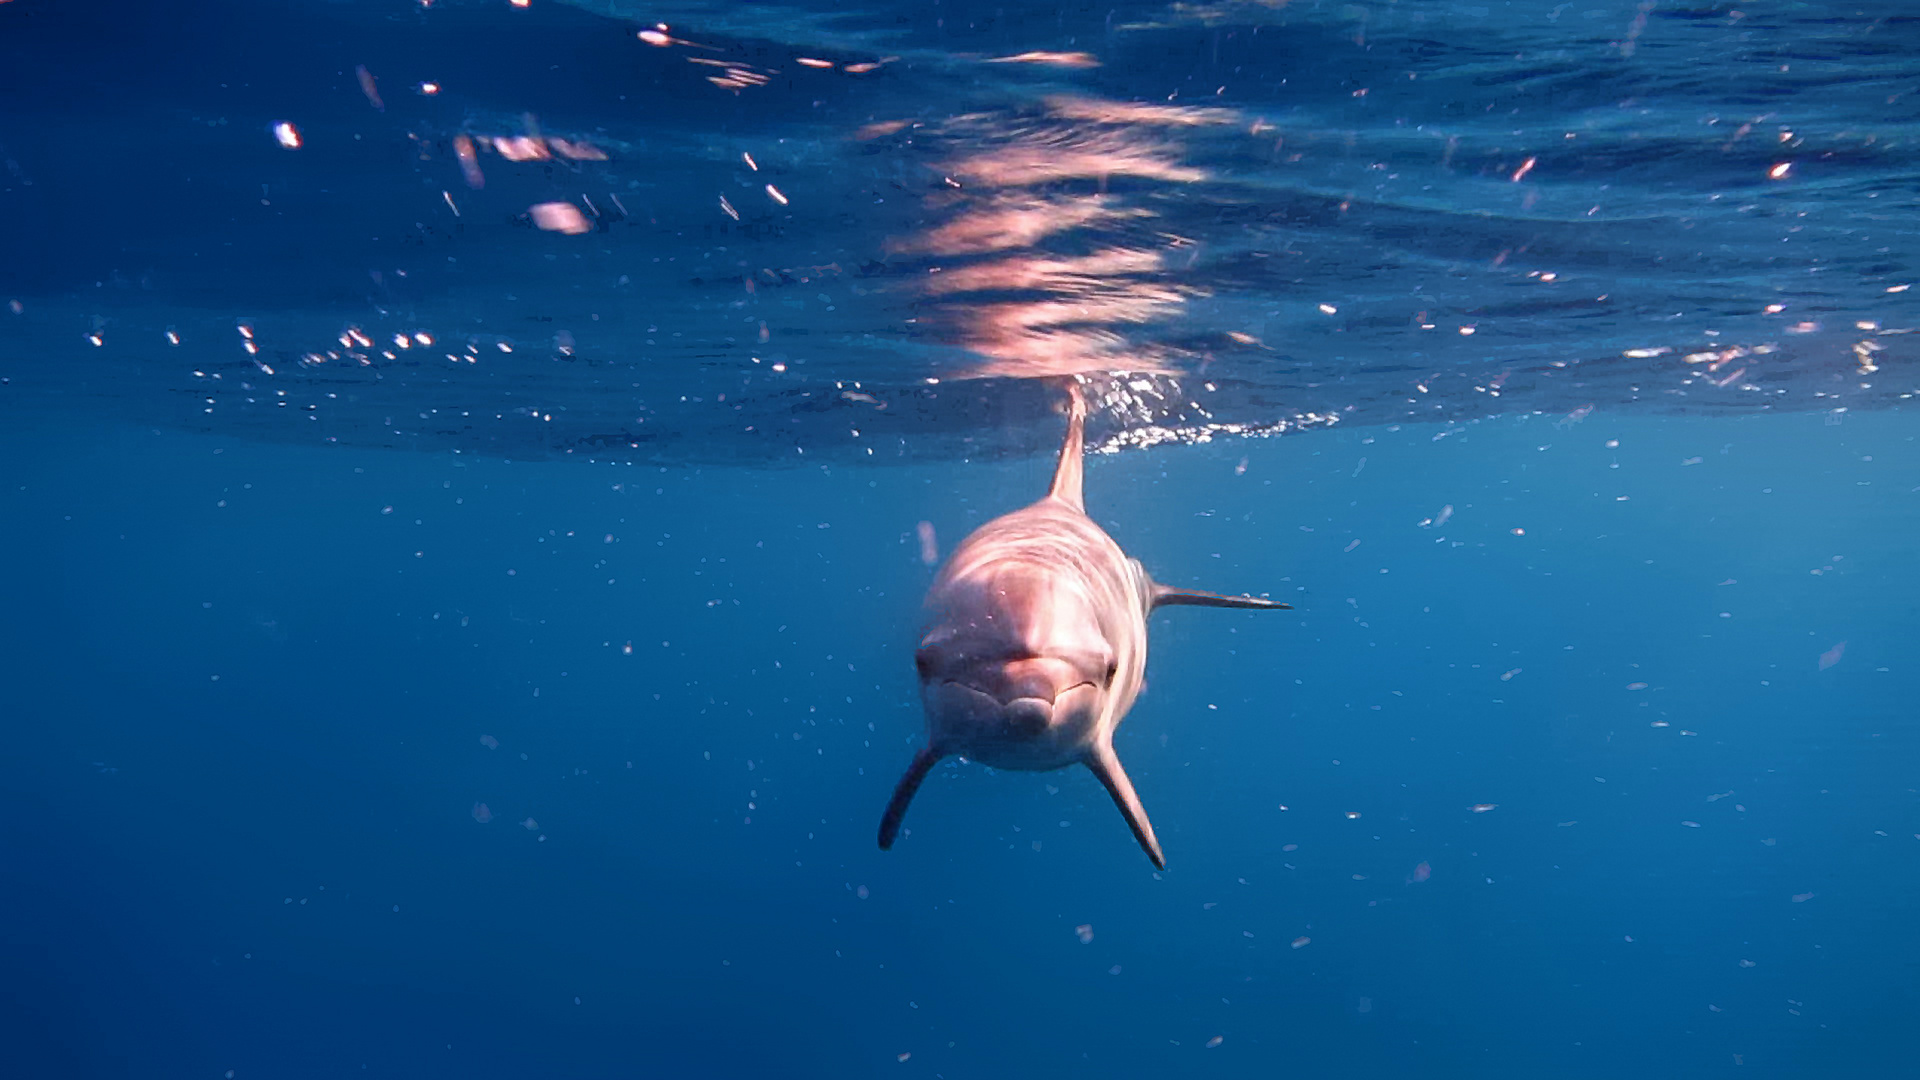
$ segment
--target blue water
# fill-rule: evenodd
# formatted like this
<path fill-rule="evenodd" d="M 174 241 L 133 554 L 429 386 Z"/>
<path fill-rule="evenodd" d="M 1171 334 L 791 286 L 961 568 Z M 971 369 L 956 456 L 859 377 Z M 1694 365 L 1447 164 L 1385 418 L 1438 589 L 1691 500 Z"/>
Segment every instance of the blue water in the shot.
<path fill-rule="evenodd" d="M 0 464 L 0 806 L 0 1076 L 1331 1076 L 1910 1075 L 1920 1002 L 1918 722 L 1920 431 L 1911 420 L 1920 23 L 1899 4 L 1311 3 L 1099 8 L 597 3 L 96 4 L 0 2 Z M 1093 777 L 943 764 L 919 795 L 894 851 L 874 847 L 880 810 L 923 735 L 911 658 L 928 581 L 921 524 L 940 548 L 1046 490 L 1064 375 L 1093 390 L 1088 512 L 1164 583 L 1289 600 L 1290 613 L 1177 609 L 1154 616 L 1147 689 L 1116 740 L 1170 863 L 1154 872 Z M 493 137 L 587 144 L 606 155 L 510 162 Z M 540 229 L 531 206 L 570 203 L 587 231 Z M 476 188 L 453 148 L 478 139 Z"/>

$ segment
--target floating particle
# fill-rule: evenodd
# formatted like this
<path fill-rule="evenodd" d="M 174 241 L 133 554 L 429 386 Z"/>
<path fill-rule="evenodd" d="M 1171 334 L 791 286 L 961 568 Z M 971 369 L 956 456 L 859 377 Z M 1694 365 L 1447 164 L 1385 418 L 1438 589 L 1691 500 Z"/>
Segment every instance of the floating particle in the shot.
<path fill-rule="evenodd" d="M 765 190 L 769 197 L 779 204 L 783 206 L 789 205 L 789 199 L 777 188 L 771 184 L 766 184 Z"/>
<path fill-rule="evenodd" d="M 1423 883 L 1431 879 L 1432 872 L 1430 864 L 1422 860 L 1413 870 L 1407 879 L 1408 884 Z"/>
<path fill-rule="evenodd" d="M 548 202 L 532 205 L 528 212 L 536 226 L 542 230 L 559 232 L 568 235 L 578 235 L 591 231 L 591 226 L 578 208 L 569 202 Z"/>
<path fill-rule="evenodd" d="M 1644 682 L 1634 682 L 1626 685 L 1625 689 L 1629 691 L 1638 691 L 1648 689 L 1648 684 Z"/>
<path fill-rule="evenodd" d="M 1516 668 L 1505 672 L 1500 677 L 1500 681 L 1509 681 L 1524 669 Z"/>
<path fill-rule="evenodd" d="M 931 522 L 923 520 L 916 524 L 916 533 L 919 544 L 920 558 L 924 565 L 931 566 L 938 562 L 938 545 L 935 529 Z"/>
<path fill-rule="evenodd" d="M 1768 171 L 1768 177 L 1775 180 L 1784 179 L 1788 174 L 1791 167 L 1791 162 L 1781 162 L 1771 167 Z"/>
<path fill-rule="evenodd" d="M 1350 811 L 1345 813 L 1345 817 L 1350 820 L 1361 818 L 1361 813 Z"/>
<path fill-rule="evenodd" d="M 497 136 L 491 139 L 491 144 L 496 152 L 509 161 L 517 162 L 549 160 L 551 156 L 544 141 L 538 137 L 524 136 L 503 137 Z"/>
<path fill-rule="evenodd" d="M 548 137 L 546 141 L 547 146 L 563 157 L 573 160 L 605 161 L 610 159 L 606 152 L 588 143 Z M 617 206 L 619 200 L 615 196 L 614 200 Z"/>
<path fill-rule="evenodd" d="M 300 148 L 303 143 L 302 137 L 293 123 L 286 121 L 281 121 L 274 124 L 271 129 L 274 136 L 279 145 L 286 149 L 291 150 Z"/>
<path fill-rule="evenodd" d="M 488 806 L 482 802 L 475 802 L 471 811 L 473 819 L 477 822 L 482 824 L 489 823 L 493 816 Z"/>
<path fill-rule="evenodd" d="M 668 35 L 657 29 L 642 30 L 637 35 L 640 40 L 650 45 L 658 47 L 664 47 L 673 43 L 673 39 Z"/>
<path fill-rule="evenodd" d="M 1350 552 L 1356 549 L 1361 543 L 1360 539 L 1355 539 L 1348 544 L 1343 550 L 1346 552 Z"/>
<path fill-rule="evenodd" d="M 384 112 L 384 104 L 378 92 L 376 79 L 364 65 L 357 65 L 356 70 L 356 77 L 359 85 L 371 105 L 379 111 Z"/>
<path fill-rule="evenodd" d="M 477 155 L 473 141 L 466 133 L 454 137 L 453 144 L 456 158 L 461 168 L 464 180 L 470 188 L 479 189 L 485 186 L 484 176 L 478 164 Z"/>
<path fill-rule="evenodd" d="M 1516 527 L 1511 529 L 1510 530 L 1511 535 L 1517 536 L 1521 536 L 1525 535 L 1525 528 Z"/>
<path fill-rule="evenodd" d="M 1083 924 L 1076 927 L 1074 932 L 1081 944 L 1090 944 L 1094 936 L 1091 924 Z"/>
<path fill-rule="evenodd" d="M 1209 1049 L 1216 1048 L 1223 1043 L 1223 1036 L 1216 1035 L 1208 1040 L 1204 1046 Z"/>
<path fill-rule="evenodd" d="M 1537 159 L 1533 157 L 1529 157 L 1525 161 L 1511 176 L 1512 182 L 1518 183 L 1536 166 Z"/>
<path fill-rule="evenodd" d="M 1292 940 L 1290 944 L 1291 948 L 1298 950 L 1304 947 L 1311 943 L 1311 938 L 1307 936 L 1301 936 Z"/>
<path fill-rule="evenodd" d="M 1793 894 L 1790 899 L 1792 903 L 1803 903 L 1813 898 L 1816 894 L 1812 892 Z"/>
<path fill-rule="evenodd" d="M 740 221 L 740 215 L 737 210 L 723 194 L 719 198 L 720 205 L 723 211 L 736 221 Z"/>
<path fill-rule="evenodd" d="M 796 62 L 801 65 L 806 67 L 818 69 L 830 69 L 835 65 L 830 61 L 823 60 L 809 57 L 797 57 Z"/>
<path fill-rule="evenodd" d="M 1743 959 L 1738 962 L 1738 966 L 1745 968 L 1752 968 L 1757 966 L 1755 962 L 1747 959 Z"/>
<path fill-rule="evenodd" d="M 1477 803 L 1470 807 L 1472 813 L 1479 814 L 1485 813 L 1497 808 L 1498 804 L 1488 803 Z"/>
<path fill-rule="evenodd" d="M 911 1052 L 902 1052 L 897 1055 L 897 1061 L 901 1063 L 908 1061 L 911 1057 Z"/>
<path fill-rule="evenodd" d="M 1099 60 L 1091 54 L 1080 52 L 1031 51 L 1009 56 L 990 58 L 987 63 L 1026 63 L 1073 68 L 1089 68 L 1101 66 Z"/>
<path fill-rule="evenodd" d="M 1837 643 L 1831 648 L 1820 655 L 1818 659 L 1818 666 L 1820 670 L 1825 670 L 1839 663 L 1843 657 L 1847 642 L 1843 640 Z"/>
<path fill-rule="evenodd" d="M 862 900 L 868 899 L 870 895 L 868 887 L 863 884 L 856 888 L 855 892 L 857 897 Z"/>
<path fill-rule="evenodd" d="M 498 749 L 499 744 L 497 739 L 489 734 L 484 734 L 479 737 L 480 744 L 491 750 Z"/>
<path fill-rule="evenodd" d="M 1116 964 L 1109 969 L 1109 975 L 1116 976 L 1120 975 L 1122 971 L 1122 967 Z"/>
<path fill-rule="evenodd" d="M 1324 314 L 1330 316 L 1336 314 L 1338 309 L 1334 304 L 1322 303 L 1318 305 L 1318 310 Z"/>
<path fill-rule="evenodd" d="M 1701 826 L 1699 822 L 1688 820 L 1683 820 L 1680 824 L 1685 827 L 1692 828 L 1700 828 Z"/>

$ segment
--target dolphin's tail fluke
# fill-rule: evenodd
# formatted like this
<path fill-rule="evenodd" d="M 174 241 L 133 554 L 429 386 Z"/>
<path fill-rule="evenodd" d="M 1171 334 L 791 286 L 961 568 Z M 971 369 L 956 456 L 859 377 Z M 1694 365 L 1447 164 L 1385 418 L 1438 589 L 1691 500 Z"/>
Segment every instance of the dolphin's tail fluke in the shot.
<path fill-rule="evenodd" d="M 904 816 L 911 801 L 932 767 L 939 761 L 940 755 L 929 749 L 920 749 L 898 783 L 883 817 L 878 834 L 878 846 L 883 850 L 890 849 L 898 834 Z"/>
<path fill-rule="evenodd" d="M 1137 841 L 1157 869 L 1165 870 L 1166 865 L 1163 853 L 1143 806 L 1110 743 L 1101 739 L 1090 750 L 1085 763 L 1106 788 L 1126 820 Z"/>
<path fill-rule="evenodd" d="M 1245 595 L 1231 596 L 1196 590 L 1181 589 L 1155 584 L 1152 593 L 1152 607 L 1171 606 L 1201 606 L 1231 608 L 1266 609 L 1291 609 L 1293 605 Z"/>

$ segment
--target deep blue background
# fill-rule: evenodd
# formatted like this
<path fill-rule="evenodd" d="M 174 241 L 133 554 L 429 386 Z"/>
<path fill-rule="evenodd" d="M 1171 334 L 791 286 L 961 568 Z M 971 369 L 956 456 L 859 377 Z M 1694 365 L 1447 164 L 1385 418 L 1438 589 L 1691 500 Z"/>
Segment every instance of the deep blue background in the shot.
<path fill-rule="evenodd" d="M 1176 611 L 1156 619 L 1149 690 L 1119 739 L 1172 863 L 1156 877 L 1091 777 L 942 769 L 919 799 L 896 851 L 873 850 L 875 818 L 919 731 L 908 657 L 925 569 L 911 533 L 922 518 L 951 538 L 1044 487 L 1045 461 L 928 469 L 667 470 L 264 446 L 144 431 L 27 423 L 6 433 L 4 651 L 8 666 L 4 931 L 7 1042 L 36 1075 L 561 1075 L 1136 1074 L 1147 1069 L 1456 1075 L 1698 1074 L 1744 1061 L 1782 1075 L 1842 1069 L 1898 1072 L 1912 1047 L 1917 815 L 1914 790 L 1915 440 L 1900 414 L 1699 421 L 1505 419 L 1449 436 L 1417 427 L 1170 450 L 1091 462 L 1089 505 L 1165 581 L 1295 594 L 1296 614 Z"/>
<path fill-rule="evenodd" d="M 1043 9 L 1035 5 L 581 4 L 14 1 L 0 4 L 0 1078 L 1298 1076 L 1912 1075 L 1920 997 L 1920 671 L 1920 431 L 1912 422 L 1917 18 L 1900 4 L 1385 3 Z M 878 815 L 921 734 L 910 657 L 927 582 L 915 527 L 931 523 L 942 546 L 1043 492 L 1060 426 L 1052 384 L 960 379 L 978 344 L 940 329 L 984 303 L 1101 298 L 1144 283 L 1180 293 L 1163 318 L 1104 327 L 1168 363 L 1093 429 L 1164 444 L 1089 460 L 1088 507 L 1163 582 L 1290 598 L 1292 613 L 1174 610 L 1155 618 L 1148 690 L 1117 740 L 1171 861 L 1156 875 L 1092 777 L 943 766 L 920 795 L 894 852 L 874 849 Z M 1174 252 L 1153 274 L 943 301 L 913 291 L 942 258 L 912 244 L 994 199 L 1109 195 L 1147 216 L 1052 237 L 1034 253 Z M 1160 154 L 1195 177 L 1025 185 L 954 204 L 944 170 L 1035 143 Z M 531 130 L 605 143 L 608 163 L 485 164 L 487 187 L 464 186 L 450 141 Z M 534 230 L 532 202 L 627 199 L 580 237 Z M 1059 93 L 1169 110 L 1076 128 L 1044 104 Z M 765 87 L 722 92 L 689 56 L 781 69 Z M 1098 51 L 1102 68 L 989 65 L 985 57 L 1034 49 Z M 1232 439 L 1222 422 L 1291 423 L 1310 409 L 1321 427 L 1267 440 Z M 621 16 L 670 19 L 690 45 L 643 46 Z M 368 362 L 302 363 L 363 326 Z M 1164 121 L 1197 101 L 1234 119 L 1187 130 Z M 795 66 L 897 57 L 869 79 Z M 360 92 L 358 64 L 379 74 L 384 112 Z M 268 134 L 284 118 L 307 136 L 296 154 Z M 382 357 L 395 333 L 440 343 Z"/>

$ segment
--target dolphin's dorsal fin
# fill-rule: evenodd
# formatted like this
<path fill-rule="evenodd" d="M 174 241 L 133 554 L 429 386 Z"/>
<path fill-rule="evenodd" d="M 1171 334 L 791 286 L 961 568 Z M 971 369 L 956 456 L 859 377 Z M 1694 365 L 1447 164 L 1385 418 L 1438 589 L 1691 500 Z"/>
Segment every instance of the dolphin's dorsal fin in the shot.
<path fill-rule="evenodd" d="M 878 846 L 883 850 L 890 849 L 896 838 L 908 806 L 930 770 L 940 759 L 941 755 L 928 748 L 919 750 L 899 782 L 883 817 L 878 836 Z"/>
<path fill-rule="evenodd" d="M 1247 595 L 1231 596 L 1196 590 L 1180 589 L 1154 583 L 1152 587 L 1150 610 L 1163 606 L 1194 606 L 1259 609 L 1292 609 L 1292 605 Z"/>
<path fill-rule="evenodd" d="M 1083 484 L 1084 425 L 1086 409 L 1082 388 L 1076 379 L 1068 382 L 1068 429 L 1059 457 L 1049 493 L 1049 497 L 1062 501 L 1074 509 L 1084 513 Z"/>
<path fill-rule="evenodd" d="M 1166 865 L 1161 848 L 1142 804 L 1108 740 L 1101 737 L 1089 750 L 1085 763 L 1107 790 L 1126 820 L 1137 841 L 1157 869 L 1164 870 Z"/>

